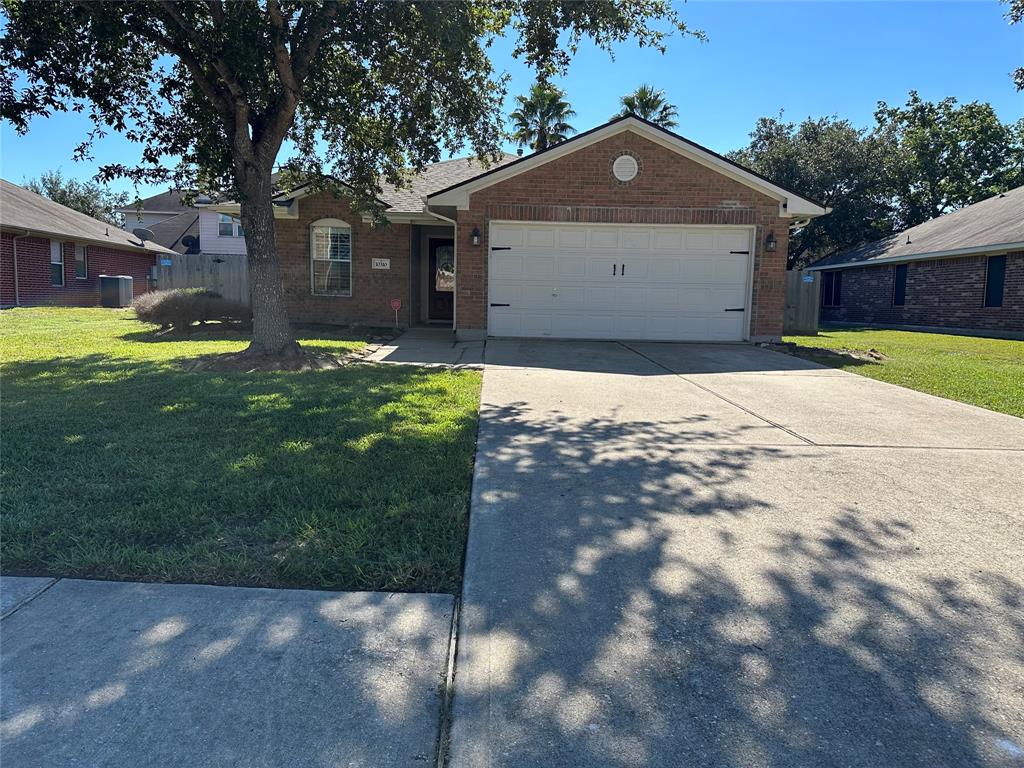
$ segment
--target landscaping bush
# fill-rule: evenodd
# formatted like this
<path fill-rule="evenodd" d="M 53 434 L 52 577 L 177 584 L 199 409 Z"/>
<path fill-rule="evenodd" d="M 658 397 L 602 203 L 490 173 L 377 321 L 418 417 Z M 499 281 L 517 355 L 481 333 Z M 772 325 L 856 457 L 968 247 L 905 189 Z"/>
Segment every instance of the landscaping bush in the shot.
<path fill-rule="evenodd" d="M 188 332 L 194 323 L 204 323 L 210 320 L 247 325 L 251 322 L 251 311 L 248 306 L 224 298 L 218 293 L 201 288 L 155 291 L 144 294 L 135 300 L 133 308 L 140 322 L 158 324 L 163 329 L 171 329 Z"/>

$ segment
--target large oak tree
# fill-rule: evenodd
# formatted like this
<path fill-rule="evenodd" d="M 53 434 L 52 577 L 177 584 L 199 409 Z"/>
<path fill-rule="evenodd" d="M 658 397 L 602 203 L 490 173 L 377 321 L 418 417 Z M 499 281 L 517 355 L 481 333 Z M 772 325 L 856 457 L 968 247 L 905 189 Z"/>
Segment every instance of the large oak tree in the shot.
<path fill-rule="evenodd" d="M 663 48 L 668 34 L 687 30 L 668 0 L 511 0 L 451 2 L 394 2 L 363 0 L 191 0 L 71 1 L 1 0 L 7 27 L 0 41 L 0 115 L 24 133 L 33 118 L 69 110 L 87 112 L 96 126 L 78 150 L 85 157 L 93 140 L 113 130 L 143 146 L 141 162 L 104 166 L 99 175 L 219 190 L 239 200 L 249 255 L 254 320 L 251 353 L 291 354 L 298 350 L 288 321 L 275 244 L 271 176 L 286 138 L 296 144 L 297 169 L 309 179 L 329 178 L 348 185 L 357 205 L 371 207 L 381 179 L 400 184 L 408 173 L 468 145 L 481 158 L 497 152 L 502 139 L 501 108 L 506 77 L 495 71 L 486 52 L 491 39 L 509 33 L 516 39 L 515 52 L 546 78 L 565 70 L 577 45 L 587 37 L 606 50 L 623 40 Z"/>

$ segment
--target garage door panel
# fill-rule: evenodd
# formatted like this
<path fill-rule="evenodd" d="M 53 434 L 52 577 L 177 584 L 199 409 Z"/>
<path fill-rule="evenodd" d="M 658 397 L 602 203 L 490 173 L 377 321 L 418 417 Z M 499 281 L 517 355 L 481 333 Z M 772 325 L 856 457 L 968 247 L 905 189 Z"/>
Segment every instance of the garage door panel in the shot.
<path fill-rule="evenodd" d="M 491 224 L 490 244 L 504 248 L 489 256 L 489 302 L 509 307 L 490 307 L 488 327 L 491 335 L 673 340 L 741 340 L 745 336 L 748 313 L 724 311 L 745 308 L 749 290 L 750 228 L 709 227 L 547 224 L 539 223 L 507 224 Z M 745 253 L 730 254 L 729 249 Z"/>
<path fill-rule="evenodd" d="M 524 228 L 519 225 L 510 225 L 496 224 L 491 226 L 489 242 L 491 246 L 519 246 L 523 245 L 523 236 Z"/>

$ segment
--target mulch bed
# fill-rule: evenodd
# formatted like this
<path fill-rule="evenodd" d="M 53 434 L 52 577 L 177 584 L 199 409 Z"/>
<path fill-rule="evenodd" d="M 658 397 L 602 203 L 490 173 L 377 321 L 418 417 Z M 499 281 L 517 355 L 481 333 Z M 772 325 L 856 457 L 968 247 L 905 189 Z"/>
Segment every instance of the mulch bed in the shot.
<path fill-rule="evenodd" d="M 887 359 L 886 355 L 875 349 L 863 350 L 856 350 L 844 348 L 836 349 L 817 347 L 810 347 L 785 342 L 764 345 L 772 350 L 831 366 L 840 366 L 846 364 L 861 364 L 880 363 Z"/>

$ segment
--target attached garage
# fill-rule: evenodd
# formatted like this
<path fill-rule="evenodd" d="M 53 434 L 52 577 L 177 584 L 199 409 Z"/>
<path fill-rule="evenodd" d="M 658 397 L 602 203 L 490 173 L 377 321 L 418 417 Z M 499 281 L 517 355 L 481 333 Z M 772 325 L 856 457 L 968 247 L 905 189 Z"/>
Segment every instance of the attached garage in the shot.
<path fill-rule="evenodd" d="M 754 227 L 744 226 L 664 226 L 491 221 L 489 235 L 488 333 L 495 336 L 678 341 L 740 341 L 748 339 Z"/>
<path fill-rule="evenodd" d="M 622 117 L 534 154 L 512 160 L 425 196 L 427 211 L 455 224 L 455 270 L 454 327 L 459 338 L 512 337 L 689 341 L 757 341 L 779 339 L 782 330 L 786 260 L 790 232 L 829 212 L 825 206 L 779 185 L 683 137 L 631 115 Z"/>

